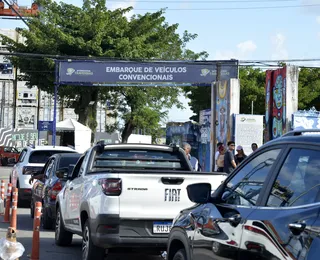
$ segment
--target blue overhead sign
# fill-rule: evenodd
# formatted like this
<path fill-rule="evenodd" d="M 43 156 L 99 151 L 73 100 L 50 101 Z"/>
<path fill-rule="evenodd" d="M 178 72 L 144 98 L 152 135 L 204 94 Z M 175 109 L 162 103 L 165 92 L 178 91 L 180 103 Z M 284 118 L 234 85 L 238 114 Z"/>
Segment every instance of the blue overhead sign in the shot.
<path fill-rule="evenodd" d="M 38 121 L 38 131 L 52 131 L 53 129 L 53 121 Z"/>
<path fill-rule="evenodd" d="M 217 62 L 146 62 L 102 61 L 59 61 L 59 71 L 58 84 L 98 85 L 111 84 L 153 83 L 165 83 L 178 84 L 197 83 L 210 84 L 216 80 L 217 70 Z M 221 80 L 228 80 L 231 78 L 238 78 L 238 61 L 233 60 L 231 61 L 221 61 Z"/>

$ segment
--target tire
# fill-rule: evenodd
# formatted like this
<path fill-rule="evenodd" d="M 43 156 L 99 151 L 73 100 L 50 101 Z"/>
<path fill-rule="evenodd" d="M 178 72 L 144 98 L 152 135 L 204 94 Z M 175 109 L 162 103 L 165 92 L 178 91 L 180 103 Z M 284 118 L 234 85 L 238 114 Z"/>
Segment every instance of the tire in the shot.
<path fill-rule="evenodd" d="M 105 256 L 105 250 L 106 249 L 95 246 L 92 242 L 91 235 L 91 231 L 89 226 L 89 222 L 90 221 L 86 220 L 83 230 L 82 241 L 82 260 L 103 260 Z"/>
<path fill-rule="evenodd" d="M 21 194 L 19 190 L 20 187 L 18 186 L 20 186 L 18 181 L 17 180 L 17 184 L 16 186 L 18 189 L 18 208 L 22 208 L 26 205 L 26 201 L 23 200 L 21 196 Z M 13 198 L 13 196 L 10 197 Z"/>
<path fill-rule="evenodd" d="M 69 246 L 72 242 L 72 240 L 73 234 L 65 229 L 61 215 L 61 213 L 60 209 L 57 209 L 55 229 L 55 244 L 59 246 Z"/>
<path fill-rule="evenodd" d="M 30 208 L 30 215 L 33 220 L 34 217 L 34 204 L 33 199 L 31 199 Z"/>
<path fill-rule="evenodd" d="M 9 158 L 5 157 L 1 159 L 1 162 L 2 166 L 7 166 L 8 164 L 8 159 Z"/>
<path fill-rule="evenodd" d="M 43 205 L 42 209 L 43 211 L 41 217 L 42 226 L 44 229 L 51 230 L 53 229 L 53 223 L 52 219 L 48 216 L 47 211 L 44 206 L 44 204 L 41 205 Z"/>
<path fill-rule="evenodd" d="M 179 249 L 181 250 L 177 251 L 173 258 L 173 260 L 187 260 L 186 253 L 184 249 Z"/>

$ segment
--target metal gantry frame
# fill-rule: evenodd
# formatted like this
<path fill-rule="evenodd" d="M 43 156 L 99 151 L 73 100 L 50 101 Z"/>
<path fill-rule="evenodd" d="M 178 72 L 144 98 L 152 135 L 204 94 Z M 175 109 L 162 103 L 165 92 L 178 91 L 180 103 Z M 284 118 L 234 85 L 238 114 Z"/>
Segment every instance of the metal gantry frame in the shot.
<path fill-rule="evenodd" d="M 151 87 L 158 86 L 174 86 L 178 87 L 193 86 L 211 86 L 211 154 L 211 167 L 214 167 L 214 157 L 216 149 L 216 136 L 217 116 L 215 111 L 217 98 L 216 91 L 216 86 L 223 76 L 221 73 L 222 67 L 223 65 L 228 66 L 233 63 L 232 66 L 236 66 L 236 77 L 232 78 L 239 78 L 239 61 L 235 60 L 222 61 L 208 62 L 186 62 L 182 61 L 176 62 L 177 65 L 186 63 L 195 65 L 206 64 L 212 69 L 216 71 L 216 76 L 211 78 L 210 82 L 196 83 L 189 82 L 185 83 L 178 83 L 170 82 L 166 83 L 162 82 L 157 83 L 141 82 L 129 82 L 124 84 L 115 82 L 89 82 L 91 83 L 85 81 L 81 82 L 61 82 L 60 77 L 60 62 L 70 62 L 72 65 L 72 60 L 65 61 L 61 60 L 55 60 L 55 71 L 54 94 L 54 111 L 53 118 L 52 141 L 52 145 L 55 146 L 56 144 L 56 134 L 57 112 L 58 92 L 61 85 L 93 86 L 133 86 L 131 87 L 147 86 Z M 114 65 L 125 64 L 131 64 L 127 61 L 111 61 Z M 74 60 L 77 62 L 91 63 L 97 61 L 91 60 Z M 162 61 L 161 65 L 162 64 L 166 64 L 169 66 L 175 63 L 171 62 L 173 61 L 168 62 Z M 146 64 L 146 62 L 141 62 L 141 64 Z M 153 64 L 157 62 L 155 62 L 148 62 Z"/>

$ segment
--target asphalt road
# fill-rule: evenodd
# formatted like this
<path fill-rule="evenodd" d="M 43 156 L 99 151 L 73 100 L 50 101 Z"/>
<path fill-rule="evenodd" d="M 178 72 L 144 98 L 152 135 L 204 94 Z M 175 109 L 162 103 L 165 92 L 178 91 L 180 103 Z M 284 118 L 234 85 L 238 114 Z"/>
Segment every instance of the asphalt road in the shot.
<path fill-rule="evenodd" d="M 81 238 L 75 235 L 73 241 L 72 246 L 68 247 L 59 247 L 55 245 L 54 240 L 54 231 L 41 230 L 40 235 L 40 259 L 53 260 L 76 260 L 81 259 Z M 33 224 L 33 220 L 30 216 L 30 208 L 19 208 L 17 216 L 17 241 L 21 243 L 25 247 L 25 251 L 22 257 L 18 258 L 21 260 L 31 259 L 27 256 L 30 255 L 32 246 Z M 135 260 L 157 260 L 164 259 L 159 256 L 151 256 L 134 253 L 120 254 L 110 253 L 106 259 L 107 260 L 128 260 L 126 259 Z M 0 166 L 0 180 L 4 180 L 8 183 L 11 167 L 4 167 Z M 5 238 L 7 229 L 9 225 L 6 223 L 2 223 L 4 217 L 0 216 L 0 238 Z"/>

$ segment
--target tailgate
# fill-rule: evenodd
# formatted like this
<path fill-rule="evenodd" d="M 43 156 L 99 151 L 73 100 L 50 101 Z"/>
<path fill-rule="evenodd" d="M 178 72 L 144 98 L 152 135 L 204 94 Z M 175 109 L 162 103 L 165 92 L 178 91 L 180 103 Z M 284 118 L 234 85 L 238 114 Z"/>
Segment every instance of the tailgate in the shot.
<path fill-rule="evenodd" d="M 183 209 L 195 204 L 189 200 L 186 188 L 190 184 L 202 182 L 210 182 L 214 191 L 226 177 L 222 175 L 201 175 L 201 173 L 181 174 L 119 174 L 119 176 L 122 180 L 122 192 L 120 196 L 120 218 L 125 219 L 140 219 L 165 220 L 172 219 Z"/>

